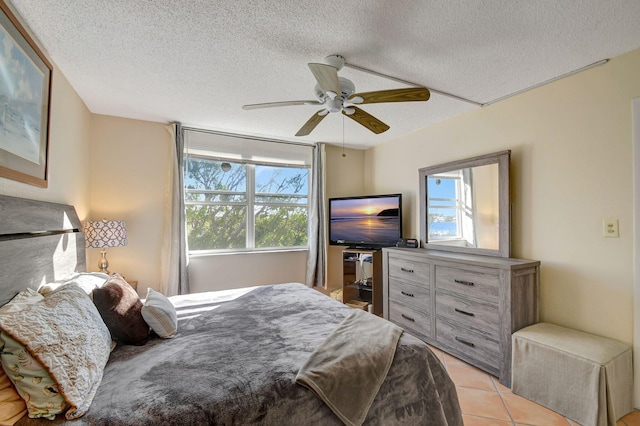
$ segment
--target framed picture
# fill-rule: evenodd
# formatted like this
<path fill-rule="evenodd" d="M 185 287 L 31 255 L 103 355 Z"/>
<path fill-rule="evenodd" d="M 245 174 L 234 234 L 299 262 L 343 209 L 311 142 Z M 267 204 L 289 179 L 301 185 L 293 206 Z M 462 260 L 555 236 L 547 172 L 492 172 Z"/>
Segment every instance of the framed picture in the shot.
<path fill-rule="evenodd" d="M 49 124 L 52 66 L 3 0 L 0 0 L 0 60 L 0 176 L 44 188 L 48 186 L 48 169 L 47 165 L 48 153 Z"/>

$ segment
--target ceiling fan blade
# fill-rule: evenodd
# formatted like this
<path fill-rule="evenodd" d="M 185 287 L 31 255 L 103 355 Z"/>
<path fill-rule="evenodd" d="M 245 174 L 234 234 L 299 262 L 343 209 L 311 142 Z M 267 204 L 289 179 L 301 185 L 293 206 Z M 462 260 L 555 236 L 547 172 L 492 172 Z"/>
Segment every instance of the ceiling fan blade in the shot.
<path fill-rule="evenodd" d="M 320 122 L 329 114 L 322 112 L 326 111 L 323 109 L 316 112 L 300 129 L 295 136 L 305 136 L 311 133 Z"/>
<path fill-rule="evenodd" d="M 427 101 L 430 97 L 430 92 L 427 88 L 421 87 L 414 88 L 398 89 L 358 93 L 353 94 L 347 101 L 358 104 L 361 104 L 395 102 L 420 101 Z M 362 98 L 362 102 L 358 102 L 358 98 Z"/>
<path fill-rule="evenodd" d="M 309 63 L 308 65 L 322 90 L 329 95 L 329 91 L 335 95 L 329 97 L 332 99 L 337 95 L 341 94 L 339 79 L 337 73 L 337 69 L 334 67 L 329 65 L 317 63 Z"/>
<path fill-rule="evenodd" d="M 286 106 L 301 105 L 321 105 L 323 104 L 316 100 L 304 100 L 299 101 L 285 101 L 279 102 L 263 103 L 243 105 L 241 109 L 247 110 L 263 108 L 276 107 Z"/>
<path fill-rule="evenodd" d="M 349 109 L 353 108 L 355 112 L 349 114 L 344 111 L 342 113 L 346 116 L 352 119 L 365 127 L 374 133 L 379 134 L 384 132 L 390 128 L 389 126 L 373 116 L 361 109 L 355 106 L 350 106 Z"/>

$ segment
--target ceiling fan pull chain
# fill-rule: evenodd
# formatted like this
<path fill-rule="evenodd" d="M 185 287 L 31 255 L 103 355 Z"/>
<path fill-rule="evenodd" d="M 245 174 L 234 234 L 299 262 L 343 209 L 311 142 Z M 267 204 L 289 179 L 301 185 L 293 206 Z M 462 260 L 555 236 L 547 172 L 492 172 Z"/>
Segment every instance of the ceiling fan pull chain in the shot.
<path fill-rule="evenodd" d="M 344 153 L 345 129 L 345 118 L 343 114 L 342 117 L 342 157 L 345 158 L 346 156 L 345 151 Z"/>

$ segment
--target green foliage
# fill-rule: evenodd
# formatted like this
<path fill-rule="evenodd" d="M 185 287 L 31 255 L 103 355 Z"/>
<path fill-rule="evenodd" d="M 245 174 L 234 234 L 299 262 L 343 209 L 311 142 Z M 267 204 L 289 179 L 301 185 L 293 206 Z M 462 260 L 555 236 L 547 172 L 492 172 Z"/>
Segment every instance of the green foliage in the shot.
<path fill-rule="evenodd" d="M 307 245 L 307 211 L 306 207 L 273 207 L 263 206 L 256 211 L 255 220 L 255 244 L 257 248 L 266 247 L 282 247 L 303 246 Z"/>
<path fill-rule="evenodd" d="M 244 248 L 246 244 L 246 207 L 230 206 L 210 206 L 188 205 L 186 209 L 187 232 L 188 238 L 189 250 L 208 250 L 223 249 Z"/>

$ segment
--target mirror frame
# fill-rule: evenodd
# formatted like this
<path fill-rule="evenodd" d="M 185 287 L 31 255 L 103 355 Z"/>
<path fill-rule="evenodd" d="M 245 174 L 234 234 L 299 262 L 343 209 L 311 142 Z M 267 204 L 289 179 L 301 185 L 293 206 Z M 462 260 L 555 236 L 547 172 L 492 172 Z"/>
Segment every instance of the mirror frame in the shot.
<path fill-rule="evenodd" d="M 474 157 L 419 169 L 420 229 L 420 236 L 421 246 L 428 249 L 505 257 L 510 257 L 511 247 L 511 240 L 510 236 L 511 226 L 510 195 L 510 150 L 498 152 Z M 498 233 L 498 250 L 481 248 L 452 246 L 441 244 L 433 244 L 427 241 L 427 192 L 426 179 L 428 175 L 478 166 L 488 165 L 490 164 L 498 164 L 498 212 L 499 216 Z"/>

